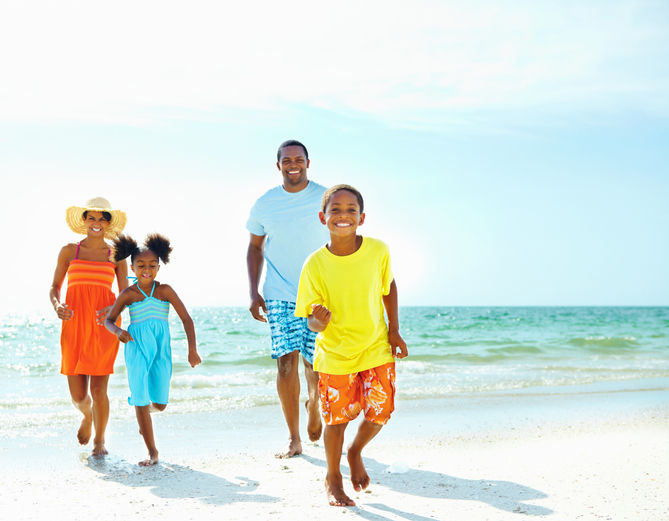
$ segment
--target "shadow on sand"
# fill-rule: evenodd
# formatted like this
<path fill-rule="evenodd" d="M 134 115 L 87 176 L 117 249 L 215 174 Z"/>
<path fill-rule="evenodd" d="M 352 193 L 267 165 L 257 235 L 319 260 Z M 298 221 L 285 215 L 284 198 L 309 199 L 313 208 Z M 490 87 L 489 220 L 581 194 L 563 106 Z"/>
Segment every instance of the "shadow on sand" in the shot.
<path fill-rule="evenodd" d="M 450 500 L 478 501 L 505 512 L 535 516 L 552 515 L 552 509 L 525 503 L 526 501 L 547 498 L 545 493 L 517 483 L 507 481 L 482 479 L 470 480 L 435 472 L 411 468 L 408 472 L 401 474 L 382 473 L 389 466 L 365 457 L 364 462 L 371 479 L 369 490 L 373 490 L 374 486 L 378 484 L 391 490 L 419 497 Z M 369 511 L 372 509 L 411 521 L 434 521 L 435 517 L 428 517 L 378 503 L 364 503 L 365 509 L 351 508 L 351 512 L 368 521 L 387 521 L 387 516 Z M 302 455 L 309 463 L 326 468 L 326 462 L 320 459 Z M 345 459 L 342 459 L 342 472 L 347 479 Z M 351 491 L 350 481 L 346 490 Z"/>
<path fill-rule="evenodd" d="M 195 470 L 181 465 L 161 462 L 154 466 L 147 468 L 132 464 L 121 458 L 110 456 L 103 458 L 91 456 L 86 460 L 89 468 L 101 474 L 101 479 L 106 481 L 119 483 L 130 487 L 147 487 L 157 498 L 170 499 L 194 498 L 206 504 L 221 505 L 242 501 L 249 502 L 272 503 L 279 502 L 281 498 L 264 495 L 252 494 L 257 488 L 259 483 L 246 477 L 236 477 L 239 481 L 235 483 L 210 473 Z"/>

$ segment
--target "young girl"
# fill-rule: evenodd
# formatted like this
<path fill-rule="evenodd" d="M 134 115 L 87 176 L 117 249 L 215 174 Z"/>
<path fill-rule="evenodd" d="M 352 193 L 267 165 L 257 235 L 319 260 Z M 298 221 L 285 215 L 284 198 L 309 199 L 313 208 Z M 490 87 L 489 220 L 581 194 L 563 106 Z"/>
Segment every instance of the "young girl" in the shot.
<path fill-rule="evenodd" d="M 112 209 L 110 202 L 100 196 L 88 200 L 84 206 L 72 206 L 66 209 L 66 222 L 72 231 L 86 236 L 80 242 L 67 244 L 60 251 L 49 295 L 52 306 L 62 322 L 61 343 L 62 362 L 61 373 L 67 376 L 69 390 L 73 404 L 84 416 L 77 434 L 79 444 L 88 445 L 94 429 L 93 454 L 100 457 L 108 453 L 105 444 L 105 432 L 109 417 L 108 381 L 113 369 L 120 341 L 102 327 L 105 318 L 115 301 L 112 285 L 116 277 L 119 292 L 128 287 L 126 260 L 113 261 L 110 248 L 105 239 L 113 239 L 124 229 L 127 219 L 125 212 Z M 66 302 L 61 302 L 61 288 L 67 276 Z"/>
<path fill-rule="evenodd" d="M 128 400 L 129 404 L 134 405 L 139 426 L 149 453 L 149 459 L 139 462 L 142 467 L 156 464 L 159 458 L 155 443 L 150 412 L 164 411 L 167 405 L 172 368 L 170 338 L 168 319 L 170 303 L 174 308 L 183 323 L 188 342 L 188 361 L 193 368 L 202 362 L 197 352 L 194 324 L 182 301 L 171 287 L 155 280 L 160 267 L 160 259 L 167 265 L 172 249 L 168 239 L 158 234 L 150 234 L 141 249 L 131 237 L 121 235 L 113 242 L 116 260 L 131 256 L 131 270 L 136 274 L 137 282 L 120 293 L 105 322 L 105 327 L 125 344 L 125 359 L 131 396 Z M 127 305 L 131 322 L 127 332 L 113 323 Z"/>

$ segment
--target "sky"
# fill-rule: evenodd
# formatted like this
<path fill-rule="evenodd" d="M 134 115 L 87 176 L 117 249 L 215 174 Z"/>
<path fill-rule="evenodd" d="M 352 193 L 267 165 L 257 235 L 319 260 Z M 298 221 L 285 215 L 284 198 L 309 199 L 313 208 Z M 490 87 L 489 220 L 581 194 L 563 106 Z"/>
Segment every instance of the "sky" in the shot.
<path fill-rule="evenodd" d="M 306 143 L 311 159 L 309 178 L 324 185 L 351 183 L 364 194 L 367 218 L 360 232 L 389 243 L 401 305 L 482 306 L 669 305 L 669 4 L 665 1 L 428 0 L 319 3 L 308 1 L 223 3 L 210 1 L 39 2 L 7 0 L 0 8 L 0 221 L 5 240 L 0 261 L 0 311 L 50 310 L 47 296 L 60 247 L 80 239 L 65 226 L 64 209 L 100 195 L 128 214 L 127 233 L 139 239 L 156 230 L 172 239 L 172 262 L 161 269 L 159 280 L 172 284 L 187 306 L 248 306 L 245 254 L 249 237 L 244 225 L 255 198 L 282 181 L 275 164 L 277 146 L 288 138 Z"/>

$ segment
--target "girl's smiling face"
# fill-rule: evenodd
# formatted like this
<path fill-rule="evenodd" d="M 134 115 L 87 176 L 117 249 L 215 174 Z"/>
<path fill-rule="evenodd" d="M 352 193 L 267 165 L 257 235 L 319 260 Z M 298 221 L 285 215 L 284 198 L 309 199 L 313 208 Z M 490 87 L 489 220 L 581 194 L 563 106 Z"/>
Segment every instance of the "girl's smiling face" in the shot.
<path fill-rule="evenodd" d="M 132 263 L 131 268 L 138 280 L 138 283 L 143 286 L 150 286 L 155 279 L 160 268 L 158 256 L 152 250 L 146 250 L 136 255 Z"/>

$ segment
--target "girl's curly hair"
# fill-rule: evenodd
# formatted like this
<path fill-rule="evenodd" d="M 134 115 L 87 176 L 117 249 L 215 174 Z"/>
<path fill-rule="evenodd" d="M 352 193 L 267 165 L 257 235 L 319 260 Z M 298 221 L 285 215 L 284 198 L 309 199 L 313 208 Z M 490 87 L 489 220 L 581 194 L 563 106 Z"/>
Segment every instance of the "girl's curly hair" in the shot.
<path fill-rule="evenodd" d="M 169 261 L 169 257 L 172 250 L 169 239 L 157 233 L 152 233 L 147 236 L 142 247 L 139 247 L 136 241 L 128 235 L 122 234 L 112 241 L 113 251 L 113 258 L 117 261 L 130 257 L 131 263 L 133 263 L 136 256 L 145 251 L 151 251 L 156 254 L 161 261 L 166 265 Z"/>

